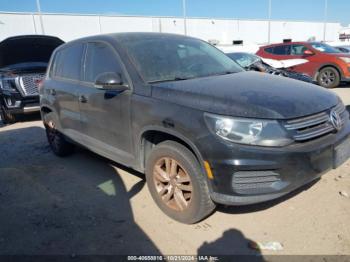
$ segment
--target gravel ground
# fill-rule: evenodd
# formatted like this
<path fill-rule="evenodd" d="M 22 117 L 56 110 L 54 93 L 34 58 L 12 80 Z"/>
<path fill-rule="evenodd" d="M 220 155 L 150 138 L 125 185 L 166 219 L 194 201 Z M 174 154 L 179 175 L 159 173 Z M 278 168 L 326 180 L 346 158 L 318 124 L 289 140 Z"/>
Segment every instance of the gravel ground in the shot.
<path fill-rule="evenodd" d="M 182 225 L 168 218 L 157 208 L 151 198 L 142 175 L 80 148 L 73 156 L 58 159 L 49 149 L 41 121 L 35 117 L 27 121 L 6 126 L 0 125 L 0 254 L 64 254 L 68 255 L 81 254 L 192 254 L 258 254 L 248 246 L 249 241 L 265 243 L 275 240 L 283 245 L 283 251 L 262 251 L 263 255 L 274 254 L 325 255 L 350 254 L 350 160 L 339 168 L 324 175 L 320 180 L 276 201 L 245 207 L 218 207 L 215 213 L 205 220 L 195 225 Z M 335 90 L 350 106 L 350 88 L 343 87 Z"/>

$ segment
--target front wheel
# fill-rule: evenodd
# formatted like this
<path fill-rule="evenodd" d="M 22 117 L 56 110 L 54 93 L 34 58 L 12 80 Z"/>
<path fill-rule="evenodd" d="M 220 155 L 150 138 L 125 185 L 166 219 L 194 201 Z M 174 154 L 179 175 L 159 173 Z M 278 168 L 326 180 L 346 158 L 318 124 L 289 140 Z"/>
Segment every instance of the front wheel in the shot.
<path fill-rule="evenodd" d="M 74 145 L 68 142 L 62 134 L 56 129 L 55 124 L 53 121 L 49 121 L 46 123 L 44 123 L 47 137 L 50 146 L 53 152 L 58 156 L 63 157 L 72 154 L 74 151 Z"/>
<path fill-rule="evenodd" d="M 147 160 L 146 167 L 146 173 L 147 185 L 154 200 L 160 209 L 166 214 L 173 219 L 183 223 L 190 224 L 198 222 L 210 214 L 214 210 L 215 206 L 210 197 L 205 174 L 203 174 L 197 160 L 194 156 L 187 148 L 180 144 L 172 141 L 167 141 L 159 144 L 152 149 Z"/>
<path fill-rule="evenodd" d="M 0 111 L 0 115 L 2 120 L 4 124 L 11 124 L 16 122 L 17 120 L 16 116 L 15 115 L 8 112 L 7 111 L 3 106 L 1 106 Z"/>
<path fill-rule="evenodd" d="M 323 87 L 328 88 L 334 88 L 340 85 L 340 75 L 336 68 L 330 67 L 324 67 L 319 73 L 317 79 L 318 84 Z"/>

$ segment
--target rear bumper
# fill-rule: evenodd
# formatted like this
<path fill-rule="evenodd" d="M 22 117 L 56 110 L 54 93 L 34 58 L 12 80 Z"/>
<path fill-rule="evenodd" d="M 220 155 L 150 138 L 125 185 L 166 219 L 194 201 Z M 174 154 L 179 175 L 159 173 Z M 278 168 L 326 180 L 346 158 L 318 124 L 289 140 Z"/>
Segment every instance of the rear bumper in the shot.
<path fill-rule="evenodd" d="M 245 205 L 262 202 L 278 198 L 289 193 L 310 182 L 319 178 L 324 174 L 332 169 L 337 167 L 349 157 L 349 152 L 347 151 L 346 157 L 340 161 L 336 161 L 336 149 L 345 142 L 350 141 L 350 124 L 348 121 L 347 124 L 340 132 L 330 134 L 316 140 L 304 143 L 296 144 L 282 148 L 271 148 L 251 146 L 243 146 L 219 140 L 215 137 L 210 138 L 217 141 L 214 145 L 208 141 L 203 152 L 205 152 L 204 158 L 209 162 L 215 179 L 210 180 L 211 197 L 214 202 L 227 205 Z"/>

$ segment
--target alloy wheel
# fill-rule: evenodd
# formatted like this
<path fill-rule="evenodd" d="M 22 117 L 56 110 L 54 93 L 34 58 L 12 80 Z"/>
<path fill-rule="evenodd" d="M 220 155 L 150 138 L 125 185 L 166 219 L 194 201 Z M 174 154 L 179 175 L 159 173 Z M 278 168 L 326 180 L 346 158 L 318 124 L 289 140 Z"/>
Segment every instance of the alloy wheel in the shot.
<path fill-rule="evenodd" d="M 188 173 L 175 159 L 168 157 L 163 157 L 156 162 L 153 169 L 153 179 L 157 191 L 159 196 L 164 203 L 169 207 L 174 210 L 178 211 L 182 211 L 189 207 L 192 197 L 193 188 L 192 186 L 191 179 Z"/>
<path fill-rule="evenodd" d="M 321 80 L 321 84 L 324 86 L 329 86 L 333 84 L 336 79 L 336 76 L 334 72 L 330 70 L 327 70 L 323 72 L 320 78 Z"/>

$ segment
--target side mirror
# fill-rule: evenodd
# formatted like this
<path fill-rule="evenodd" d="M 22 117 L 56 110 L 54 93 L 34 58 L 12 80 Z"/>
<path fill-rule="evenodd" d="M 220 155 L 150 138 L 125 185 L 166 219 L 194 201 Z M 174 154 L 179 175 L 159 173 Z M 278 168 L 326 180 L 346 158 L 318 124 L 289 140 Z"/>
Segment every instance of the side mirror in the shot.
<path fill-rule="evenodd" d="M 100 89 L 113 90 L 117 90 L 122 91 L 128 89 L 128 85 L 124 84 L 123 83 L 122 79 L 120 74 L 115 73 L 111 72 L 104 72 L 106 73 L 102 73 L 96 77 L 95 84 L 96 87 Z"/>
<path fill-rule="evenodd" d="M 303 55 L 308 56 L 314 55 L 314 54 L 310 49 L 309 51 L 308 49 L 304 51 L 303 54 Z"/>

